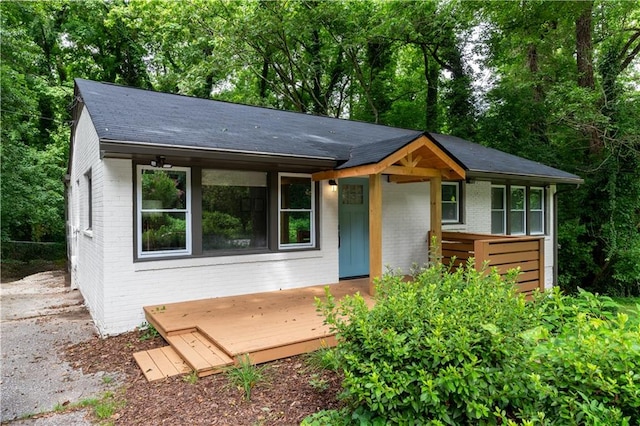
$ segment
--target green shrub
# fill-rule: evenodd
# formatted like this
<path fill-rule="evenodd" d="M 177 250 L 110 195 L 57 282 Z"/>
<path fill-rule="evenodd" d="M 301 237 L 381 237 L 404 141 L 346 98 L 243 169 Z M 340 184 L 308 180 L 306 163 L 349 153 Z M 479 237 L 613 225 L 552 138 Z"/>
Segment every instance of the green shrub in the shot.
<path fill-rule="evenodd" d="M 512 412 L 531 390 L 522 367 L 530 350 L 527 341 L 519 337 L 520 332 L 532 327 L 535 317 L 530 314 L 523 297 L 516 295 L 512 284 L 504 282 L 496 272 L 485 274 L 475 271 L 472 265 L 451 274 L 440 267 L 429 268 L 417 275 L 414 282 L 404 282 L 401 277 L 386 276 L 377 286 L 377 304 L 370 311 L 360 296 L 348 297 L 337 307 L 329 294 L 328 302 L 321 306 L 329 324 L 338 332 L 341 362 L 345 377 L 344 384 L 346 396 L 364 411 L 362 415 L 374 422 L 377 418 L 396 423 L 411 424 L 431 420 L 441 420 L 448 424 L 475 423 L 491 420 L 495 407 Z"/>
<path fill-rule="evenodd" d="M 326 302 L 318 301 L 318 307 L 338 335 L 339 343 L 335 353 L 344 373 L 344 398 L 351 408 L 351 422 L 357 424 L 634 424 L 640 416 L 640 329 L 637 321 L 631 321 L 612 300 L 583 292 L 576 298 L 564 296 L 558 291 L 537 296 L 531 303 L 515 293 L 513 275 L 504 280 L 494 271 L 479 273 L 471 264 L 454 272 L 436 266 L 420 272 L 413 282 L 405 283 L 401 277 L 385 276 L 377 285 L 376 305 L 369 309 L 360 295 L 345 298 L 337 305 L 327 288 Z M 316 424 L 339 414 L 332 411 L 315 414 L 308 424 Z"/>
<path fill-rule="evenodd" d="M 556 333 L 540 333 L 530 335 L 534 344 L 529 360 L 529 375 L 535 386 L 533 410 L 545 412 L 546 416 L 562 424 L 621 424 L 622 418 L 640 420 L 640 327 L 636 318 L 630 321 L 628 315 L 622 312 L 614 313 L 620 307 L 608 298 L 597 297 L 587 292 L 583 292 L 575 299 L 555 297 L 556 300 L 569 300 L 573 316 L 567 316 Z"/>

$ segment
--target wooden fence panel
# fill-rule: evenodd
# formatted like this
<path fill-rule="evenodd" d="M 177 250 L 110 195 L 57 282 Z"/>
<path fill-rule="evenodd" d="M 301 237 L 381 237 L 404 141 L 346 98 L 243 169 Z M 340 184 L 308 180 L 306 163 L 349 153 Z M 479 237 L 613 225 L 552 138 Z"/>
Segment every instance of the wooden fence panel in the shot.
<path fill-rule="evenodd" d="M 452 266 L 457 267 L 466 263 L 470 257 L 474 257 L 476 266 L 479 271 L 487 260 L 489 267 L 495 267 L 502 276 L 512 269 L 520 268 L 520 273 L 517 279 L 519 290 L 527 295 L 531 294 L 536 289 L 544 290 L 544 237 L 527 236 L 517 237 L 462 233 L 456 232 L 442 232 L 442 262 L 446 265 L 451 265 L 451 259 L 455 256 L 455 261 Z"/>

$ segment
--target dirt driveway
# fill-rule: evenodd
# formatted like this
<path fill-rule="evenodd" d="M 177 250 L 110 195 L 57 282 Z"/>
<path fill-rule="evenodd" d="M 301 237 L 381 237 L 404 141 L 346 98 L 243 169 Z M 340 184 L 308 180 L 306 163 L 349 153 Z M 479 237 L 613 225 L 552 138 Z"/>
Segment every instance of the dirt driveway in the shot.
<path fill-rule="evenodd" d="M 0 284 L 0 300 L 1 304 L 0 319 L 1 369 L 0 389 L 1 403 L 1 422 L 19 425 L 85 425 L 90 424 L 84 417 L 85 413 L 81 411 L 63 414 L 52 414 L 24 420 L 20 420 L 40 413 L 51 412 L 57 406 L 62 406 L 101 394 L 117 385 L 120 380 L 112 375 L 106 378 L 106 373 L 84 374 L 61 360 L 58 354 L 66 346 L 88 340 L 95 336 L 95 330 L 80 293 L 66 288 L 64 274 L 60 271 L 50 271 L 29 276 L 21 280 Z"/>

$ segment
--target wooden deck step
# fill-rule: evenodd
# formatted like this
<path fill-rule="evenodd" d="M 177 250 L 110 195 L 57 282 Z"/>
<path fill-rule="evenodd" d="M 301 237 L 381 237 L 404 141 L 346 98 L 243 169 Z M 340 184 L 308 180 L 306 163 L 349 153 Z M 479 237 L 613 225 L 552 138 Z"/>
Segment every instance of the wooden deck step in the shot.
<path fill-rule="evenodd" d="M 166 337 L 167 341 L 186 362 L 193 370 L 197 371 L 198 376 L 201 377 L 221 372 L 223 368 L 234 363 L 233 359 L 214 343 L 198 331 L 191 331 L 186 333 L 171 335 Z"/>
<path fill-rule="evenodd" d="M 157 348 L 146 351 L 134 353 L 133 356 L 148 382 L 159 380 L 168 377 L 181 374 L 186 374 L 192 370 L 179 355 L 175 351 L 171 346 L 164 346 L 166 347 Z"/>

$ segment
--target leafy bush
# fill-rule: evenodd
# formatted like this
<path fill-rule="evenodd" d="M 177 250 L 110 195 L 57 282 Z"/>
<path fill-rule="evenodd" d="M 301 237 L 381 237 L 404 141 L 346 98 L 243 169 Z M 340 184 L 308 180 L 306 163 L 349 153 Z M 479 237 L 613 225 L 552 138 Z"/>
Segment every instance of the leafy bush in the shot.
<path fill-rule="evenodd" d="M 564 298 L 559 295 L 540 304 L 553 305 L 550 317 L 553 321 L 526 336 L 534 343 L 529 359 L 529 375 L 535 386 L 533 409 L 538 412 L 543 411 L 547 417 L 561 424 L 592 424 L 596 420 L 602 424 L 621 424 L 623 418 L 640 420 L 640 326 L 637 316 L 630 320 L 626 313 L 618 312 L 621 307 L 608 298 L 598 297 L 583 291 L 575 298 Z M 565 313 L 562 325 L 555 321 L 564 315 L 557 313 Z"/>
<path fill-rule="evenodd" d="M 413 282 L 404 282 L 401 277 L 385 276 L 377 285 L 376 305 L 369 309 L 360 295 L 345 298 L 337 305 L 327 288 L 327 300 L 317 305 L 338 335 L 339 343 L 336 354 L 344 373 L 344 396 L 351 408 L 351 422 L 361 424 L 523 424 L 620 424 L 639 417 L 640 389 L 640 329 L 623 314 L 617 312 L 617 304 L 584 292 L 576 299 L 563 296 L 558 292 L 539 296 L 529 304 L 515 291 L 513 274 L 504 281 L 495 271 L 477 272 L 471 264 L 454 272 L 435 266 L 419 273 Z M 338 416 L 338 412 L 322 412 L 309 419 L 309 425 Z"/>

